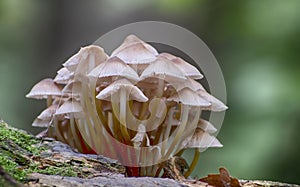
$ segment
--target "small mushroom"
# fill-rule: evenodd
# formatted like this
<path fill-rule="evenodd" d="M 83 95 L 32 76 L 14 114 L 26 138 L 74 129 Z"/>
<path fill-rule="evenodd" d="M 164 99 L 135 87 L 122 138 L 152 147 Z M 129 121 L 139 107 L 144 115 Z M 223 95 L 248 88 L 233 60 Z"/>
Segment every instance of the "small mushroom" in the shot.
<path fill-rule="evenodd" d="M 57 104 L 53 104 L 41 112 L 39 116 L 36 118 L 32 124 L 32 126 L 37 127 L 48 127 L 50 126 L 52 121 L 56 119 L 53 118 L 56 118 L 63 119 L 62 116 L 54 116 L 55 113 L 59 106 Z"/>
<path fill-rule="evenodd" d="M 40 82 L 36 84 L 26 96 L 27 98 L 42 99 L 47 99 L 47 105 L 48 107 L 51 105 L 53 97 L 57 97 L 61 96 L 61 91 L 57 84 L 51 78 L 47 78 L 40 81 Z"/>
<path fill-rule="evenodd" d="M 61 69 L 57 71 L 57 74 L 55 78 L 54 77 L 54 82 L 58 83 L 59 84 L 66 84 L 72 80 L 74 79 L 74 72 L 69 71 L 66 67 L 65 67 L 61 68 Z"/>
<path fill-rule="evenodd" d="M 203 119 L 200 119 L 198 123 L 197 128 L 199 128 L 206 132 L 211 133 L 215 133 L 217 130 L 210 122 Z"/>
<path fill-rule="evenodd" d="M 190 89 L 188 88 L 182 88 L 177 94 L 172 96 L 168 98 L 167 97 L 167 101 L 171 101 L 180 102 L 185 105 L 194 106 L 208 107 L 212 104 L 211 103 L 201 97 L 196 93 Z"/>
<path fill-rule="evenodd" d="M 134 35 L 130 35 L 125 38 L 125 39 L 123 43 L 118 48 L 113 51 L 111 57 L 117 56 L 118 57 L 128 64 L 148 64 L 156 59 L 156 57 L 158 53 L 155 48 L 141 40 L 137 37 Z"/>
<path fill-rule="evenodd" d="M 67 96 L 65 97 L 72 98 L 78 100 L 79 100 L 79 99 L 81 92 L 82 89 L 81 84 L 80 82 L 76 81 L 72 80 L 74 81 L 69 82 L 62 90 L 62 95 Z"/>
<path fill-rule="evenodd" d="M 58 109 L 55 114 L 56 116 L 65 115 L 65 119 L 69 119 L 70 125 L 67 129 L 67 131 L 63 131 L 63 134 L 60 134 L 59 125 L 60 124 L 55 123 L 54 126 L 55 130 L 56 128 L 57 135 L 68 142 L 69 141 L 72 147 L 82 148 L 81 147 L 81 143 L 78 141 L 80 140 L 77 134 L 77 131 L 75 126 L 76 124 L 75 119 L 80 119 L 84 118 L 84 115 L 80 102 L 75 100 L 67 100 L 69 101 L 65 101 Z"/>
<path fill-rule="evenodd" d="M 106 60 L 108 57 L 107 55 L 101 47 L 94 45 L 89 45 L 91 46 L 84 47 L 80 49 L 78 53 L 77 53 L 66 61 L 63 65 L 65 67 L 71 72 L 75 72 L 77 68 L 80 63 L 83 63 L 86 64 L 81 66 L 85 68 L 79 70 L 83 72 L 88 72 L 95 67 Z"/>
<path fill-rule="evenodd" d="M 195 152 L 193 160 L 188 170 L 184 175 L 186 177 L 187 177 L 191 174 L 195 167 L 198 161 L 200 153 L 201 150 L 210 147 L 220 147 L 224 146 L 215 138 L 217 137 L 211 136 L 211 135 L 200 128 L 196 128 L 196 129 L 192 137 L 185 139 L 182 143 L 185 149 L 195 149 Z"/>
<path fill-rule="evenodd" d="M 110 85 L 101 91 L 96 97 L 98 99 L 111 101 L 113 108 L 117 109 L 116 103 L 118 102 L 119 104 L 119 109 L 120 113 L 119 120 L 122 126 L 121 127 L 122 132 L 125 137 L 126 141 L 130 141 L 130 139 L 128 133 L 126 129 L 126 117 L 127 101 L 130 100 L 135 100 L 140 102 L 144 102 L 148 101 L 148 99 L 139 88 L 135 86 L 130 82 L 126 79 L 121 79 L 114 82 Z"/>
<path fill-rule="evenodd" d="M 157 57 L 165 58 L 172 61 L 180 70 L 184 72 L 184 75 L 193 79 L 202 79 L 203 77 L 203 76 L 199 71 L 198 69 L 182 59 L 183 58 L 177 57 L 176 56 L 166 53 L 162 53 Z"/>
<path fill-rule="evenodd" d="M 197 92 L 200 96 L 201 97 L 207 101 L 211 103 L 211 105 L 207 107 L 204 106 L 202 109 L 205 110 L 209 110 L 218 112 L 223 111 L 229 108 L 222 102 L 204 90 L 198 90 Z"/>
<path fill-rule="evenodd" d="M 173 62 L 167 59 L 161 58 L 157 58 L 155 61 L 150 64 L 149 65 L 142 73 L 140 77 L 141 80 L 145 79 L 149 77 L 154 77 L 168 81 L 171 79 L 172 80 L 183 81 L 187 79 L 182 71 L 176 66 L 175 66 Z"/>
<path fill-rule="evenodd" d="M 106 62 L 102 63 L 93 69 L 88 75 L 90 77 L 100 78 L 113 77 L 124 77 L 131 80 L 135 81 L 139 81 L 139 77 L 137 73 L 129 66 L 124 63 L 120 58 L 117 57 L 113 57 L 109 59 Z"/>

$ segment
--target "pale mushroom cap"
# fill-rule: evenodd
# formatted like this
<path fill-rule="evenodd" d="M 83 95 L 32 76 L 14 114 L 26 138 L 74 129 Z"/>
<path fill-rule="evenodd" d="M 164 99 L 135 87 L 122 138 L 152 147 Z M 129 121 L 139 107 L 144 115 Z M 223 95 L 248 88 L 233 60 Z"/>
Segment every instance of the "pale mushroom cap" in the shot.
<path fill-rule="evenodd" d="M 211 103 L 211 106 L 210 106 L 206 108 L 205 107 L 202 109 L 206 110 L 217 111 L 215 112 L 223 111 L 229 108 L 223 103 L 219 100 L 204 90 L 198 90 L 197 92 L 202 98 Z"/>
<path fill-rule="evenodd" d="M 106 62 L 102 63 L 92 70 L 88 75 L 88 76 L 93 77 L 100 78 L 116 76 L 120 76 L 125 77 L 131 80 L 137 81 L 139 80 L 139 76 L 138 75 L 132 68 L 124 63 L 120 58 L 116 57 L 109 58 Z"/>
<path fill-rule="evenodd" d="M 163 79 L 169 81 L 167 80 L 172 80 L 183 81 L 187 79 L 181 70 L 176 66 L 175 66 L 173 62 L 167 59 L 158 58 L 147 67 L 142 73 L 140 77 L 141 80 L 151 77 L 155 77 Z"/>
<path fill-rule="evenodd" d="M 201 129 L 197 128 L 194 133 L 192 137 L 185 140 L 184 140 L 182 144 L 183 144 L 185 148 L 200 148 L 217 147 L 222 147 L 223 145 L 218 141 L 216 137 L 213 136 L 208 133 L 205 132 Z"/>
<path fill-rule="evenodd" d="M 196 93 L 190 89 L 188 88 L 182 88 L 176 95 L 170 96 L 172 97 L 167 98 L 167 101 L 171 101 L 180 102 L 185 105 L 194 106 L 209 107 L 211 104 L 207 101 L 201 97 Z"/>
<path fill-rule="evenodd" d="M 134 35 L 130 35 L 126 37 L 124 41 L 118 48 L 113 51 L 111 57 L 116 56 L 123 60 L 125 63 L 130 64 L 148 64 L 156 59 L 156 57 L 158 53 L 155 48 L 141 40 L 137 37 Z"/>
<path fill-rule="evenodd" d="M 148 99 L 139 88 L 135 86 L 130 82 L 126 79 L 121 79 L 116 81 L 101 91 L 96 97 L 98 99 L 104 100 L 111 101 L 111 96 L 115 94 L 118 94 L 120 94 L 119 93 L 121 89 L 125 89 L 128 94 L 129 92 L 129 99 L 131 100 L 135 100 L 141 102 L 147 102 L 148 100 Z M 117 100 L 116 102 L 118 102 Z M 118 95 L 117 96 L 119 97 Z"/>
<path fill-rule="evenodd" d="M 65 67 L 61 68 L 61 69 L 57 71 L 57 74 L 55 78 L 54 77 L 54 82 L 58 83 L 59 84 L 66 84 L 71 81 L 74 77 L 74 72 L 69 71 L 66 67 Z"/>
<path fill-rule="evenodd" d="M 33 87 L 30 92 L 25 96 L 28 98 L 41 99 L 45 99 L 49 96 L 61 96 L 61 91 L 60 89 L 53 80 L 54 79 L 48 78 L 42 80 L 35 85 Z"/>
<path fill-rule="evenodd" d="M 33 122 L 32 125 L 34 127 L 49 127 L 50 125 L 51 119 L 49 120 L 44 120 L 36 118 Z"/>
<path fill-rule="evenodd" d="M 187 78 L 187 80 L 185 81 L 180 82 L 176 81 L 169 81 L 171 86 L 172 86 L 177 90 L 175 91 L 179 91 L 184 88 L 188 88 L 192 90 L 192 91 L 205 90 L 203 86 L 198 82 L 191 78 Z"/>
<path fill-rule="evenodd" d="M 58 109 L 55 114 L 55 115 L 72 114 L 78 114 L 83 112 L 82 108 L 80 104 L 80 102 L 76 101 L 69 101 L 71 100 L 64 102 Z"/>
<path fill-rule="evenodd" d="M 218 130 L 208 121 L 203 119 L 200 119 L 198 123 L 197 128 L 200 128 L 204 131 L 210 133 L 214 133 Z"/>
<path fill-rule="evenodd" d="M 101 47 L 94 45 L 90 45 L 80 49 L 78 53 L 77 53 L 66 61 L 63 65 L 65 67 L 70 71 L 73 72 L 75 72 L 77 67 L 79 63 L 84 61 L 88 62 L 88 56 L 93 55 L 95 55 L 95 64 L 91 66 L 93 66 L 94 67 L 105 61 L 108 57 L 108 56 Z"/>
<path fill-rule="evenodd" d="M 53 117 L 55 113 L 58 108 L 58 105 L 56 104 L 54 104 L 50 106 L 41 112 L 39 116 L 37 118 L 41 120 L 51 120 Z"/>
<path fill-rule="evenodd" d="M 71 81 L 73 82 L 69 82 L 62 90 L 62 94 L 70 97 L 74 97 L 78 98 L 80 95 L 82 88 L 81 83 L 76 81 L 77 82 Z"/>
<path fill-rule="evenodd" d="M 178 68 L 184 72 L 184 75 L 193 79 L 202 79 L 203 77 L 203 75 L 201 74 L 197 68 L 185 61 L 181 58 L 167 53 L 162 53 L 157 57 L 160 58 L 165 58 L 172 61 Z"/>

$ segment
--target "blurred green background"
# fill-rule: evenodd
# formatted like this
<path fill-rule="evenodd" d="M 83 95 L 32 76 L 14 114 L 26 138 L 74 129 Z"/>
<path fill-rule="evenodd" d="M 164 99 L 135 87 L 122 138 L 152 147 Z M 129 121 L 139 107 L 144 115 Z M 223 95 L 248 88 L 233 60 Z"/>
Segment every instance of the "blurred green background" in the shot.
<path fill-rule="evenodd" d="M 225 146 L 221 149 L 210 149 L 203 153 L 194 176 L 202 177 L 210 173 L 216 173 L 220 166 L 226 167 L 232 175 L 242 179 L 261 179 L 276 180 L 300 184 L 300 144 L 298 139 L 300 130 L 300 38 L 300 0 L 249 0 L 245 1 L 189 0 L 162 0 L 158 1 L 128 0 L 124 1 L 110 0 L 105 1 L 95 0 L 84 1 L 72 0 L 29 0 L 25 1 L 17 0 L 0 0 L 0 117 L 11 125 L 36 133 L 39 129 L 34 129 L 30 126 L 33 120 L 45 106 L 45 102 L 25 99 L 25 95 L 36 82 L 46 77 L 54 77 L 63 62 L 81 47 L 92 43 L 103 34 L 119 26 L 132 22 L 150 20 L 170 22 L 186 28 L 200 37 L 208 46 L 214 54 L 222 68 L 227 86 L 228 103 L 229 109 L 226 114 L 225 120 L 218 137 Z"/>

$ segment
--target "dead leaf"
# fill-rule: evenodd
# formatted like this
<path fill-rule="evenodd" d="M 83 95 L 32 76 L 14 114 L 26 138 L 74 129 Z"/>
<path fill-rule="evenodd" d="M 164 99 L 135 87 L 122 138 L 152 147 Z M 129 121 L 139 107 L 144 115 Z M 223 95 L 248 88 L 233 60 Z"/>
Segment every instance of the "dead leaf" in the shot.
<path fill-rule="evenodd" d="M 209 184 L 209 185 L 221 187 L 241 187 L 240 183 L 239 183 L 238 179 L 231 177 L 228 171 L 224 168 L 220 168 L 219 170 L 220 174 L 209 174 L 207 177 L 199 179 L 199 181 L 205 182 Z"/>

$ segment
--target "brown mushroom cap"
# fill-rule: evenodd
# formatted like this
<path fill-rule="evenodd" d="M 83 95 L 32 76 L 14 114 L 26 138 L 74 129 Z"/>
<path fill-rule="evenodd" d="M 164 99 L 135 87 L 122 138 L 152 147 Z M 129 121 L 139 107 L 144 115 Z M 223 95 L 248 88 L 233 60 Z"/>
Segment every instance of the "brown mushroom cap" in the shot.
<path fill-rule="evenodd" d="M 103 100 L 111 101 L 111 96 L 115 94 L 119 94 L 120 88 L 125 89 L 129 96 L 130 101 L 131 100 L 135 100 L 140 102 L 144 102 L 148 101 L 148 99 L 139 88 L 135 86 L 130 82 L 126 79 L 121 79 L 114 82 L 110 85 L 101 91 L 96 97 L 97 98 Z M 117 100 L 116 102 L 118 102 Z"/>
<path fill-rule="evenodd" d="M 28 98 L 41 99 L 45 99 L 49 97 L 50 96 L 61 96 L 61 91 L 60 89 L 54 81 L 50 78 L 47 78 L 42 80 L 35 85 L 33 87 L 30 92 L 25 96 Z"/>

